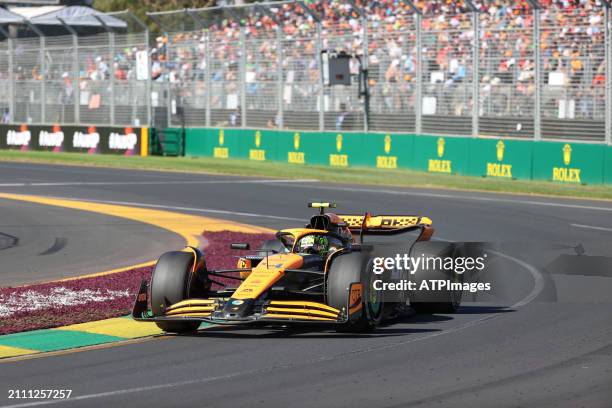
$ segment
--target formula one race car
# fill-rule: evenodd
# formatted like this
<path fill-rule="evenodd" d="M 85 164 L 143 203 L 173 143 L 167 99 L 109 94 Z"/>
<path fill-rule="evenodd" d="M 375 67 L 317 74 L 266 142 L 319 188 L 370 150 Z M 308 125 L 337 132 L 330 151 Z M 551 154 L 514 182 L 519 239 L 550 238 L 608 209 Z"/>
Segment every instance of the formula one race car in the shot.
<path fill-rule="evenodd" d="M 393 319 L 411 308 L 419 312 L 453 312 L 458 308 L 461 298 L 461 290 L 414 291 L 395 291 L 396 297 L 385 299 L 385 293 L 374 289 L 373 281 L 382 277 L 372 273 L 372 259 L 393 250 L 389 244 L 363 244 L 364 235 L 390 235 L 414 231 L 418 235 L 407 243 L 398 243 L 405 253 L 420 256 L 454 257 L 456 249 L 453 243 L 429 241 L 433 231 L 431 219 L 422 216 L 352 215 L 339 215 L 324 212 L 326 208 L 336 208 L 334 203 L 309 203 L 309 207 L 320 209 L 304 228 L 285 229 L 276 233 L 276 239 L 267 241 L 255 254 L 238 258 L 237 268 L 230 270 L 207 270 L 204 254 L 199 249 L 191 247 L 163 254 L 155 265 L 150 284 L 142 282 L 132 313 L 133 319 L 141 321 L 154 321 L 163 331 L 180 333 L 196 330 L 201 323 L 274 325 L 319 324 L 333 325 L 338 331 L 362 332 L 371 330 L 384 320 Z M 444 270 L 428 270 L 426 274 L 411 275 L 410 279 L 460 279 L 459 275 Z M 237 285 L 216 290 L 211 289 L 216 276 L 236 281 Z M 402 274 L 393 276 L 395 271 L 385 271 L 387 280 L 399 282 L 408 277 Z M 232 244 L 232 249 L 249 250 L 248 243 Z"/>

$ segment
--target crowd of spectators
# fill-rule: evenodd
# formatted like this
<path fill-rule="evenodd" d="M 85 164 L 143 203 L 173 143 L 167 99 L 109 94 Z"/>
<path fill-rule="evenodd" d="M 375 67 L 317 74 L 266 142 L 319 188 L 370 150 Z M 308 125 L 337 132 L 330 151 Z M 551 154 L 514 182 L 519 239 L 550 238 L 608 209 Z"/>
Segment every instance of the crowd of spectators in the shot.
<path fill-rule="evenodd" d="M 245 80 L 246 109 L 276 112 L 278 108 L 279 83 L 285 110 L 314 111 L 319 110 L 318 19 L 322 48 L 346 51 L 364 58 L 368 68 L 373 112 L 384 113 L 410 112 L 413 108 L 417 77 L 416 20 L 415 7 L 421 14 L 423 96 L 436 99 L 436 104 L 425 112 L 449 115 L 468 115 L 471 110 L 471 97 L 475 35 L 479 45 L 479 81 L 481 110 L 484 115 L 517 116 L 527 115 L 532 108 L 535 89 L 535 46 L 533 32 L 535 13 L 528 0 L 473 0 L 469 4 L 461 0 L 414 0 L 409 3 L 398 0 L 355 0 L 356 7 L 345 1 L 331 0 L 306 0 L 303 6 L 297 3 L 281 3 L 268 7 L 267 13 L 258 8 L 229 12 L 198 10 L 193 20 L 203 25 L 157 37 L 150 50 L 152 80 L 169 84 L 185 104 L 202 108 L 207 102 L 207 92 L 212 96 L 212 108 L 234 111 L 242 102 L 239 83 Z M 556 115 L 555 106 L 560 99 L 576 99 L 576 115 L 595 117 L 603 112 L 598 110 L 603 94 L 605 80 L 604 41 L 604 5 L 602 0 L 540 0 L 540 45 L 545 103 L 551 115 Z M 110 79 L 113 74 L 116 82 L 136 79 L 136 47 L 119 47 L 114 54 L 87 53 L 80 56 L 79 86 L 85 88 L 89 84 Z M 358 94 L 352 90 L 331 89 L 328 110 L 359 110 Z M 47 72 L 47 78 L 64 82 L 69 90 L 74 79 L 69 67 Z M 17 71 L 20 78 L 42 79 L 44 75 L 33 67 Z M 189 19 L 184 13 L 169 17 L 175 21 Z M 353 73 L 359 72 L 356 60 L 352 65 Z M 243 63 L 245 68 L 243 79 L 240 68 Z M 480 30 L 474 30 L 475 18 Z"/>
<path fill-rule="evenodd" d="M 12 78 L 15 84 L 13 91 L 15 96 L 8 95 L 8 86 L 4 87 L 4 93 L 0 94 L 4 102 L 14 97 L 18 104 L 34 105 L 39 104 L 43 94 L 41 84 L 45 85 L 45 104 L 61 108 L 48 109 L 49 112 L 64 112 L 62 106 L 78 104 L 87 106 L 93 110 L 110 105 L 112 79 L 117 88 L 121 88 L 122 84 L 128 87 L 139 79 L 138 70 L 137 53 L 144 53 L 145 58 L 148 51 L 144 34 L 140 35 L 140 42 L 130 41 L 117 35 L 120 39 L 112 47 L 107 32 L 80 39 L 75 48 L 72 36 L 54 37 L 46 42 L 43 50 L 39 40 L 26 37 L 15 40 L 12 46 Z M 115 92 L 117 104 L 130 105 L 134 93 L 122 92 Z M 4 60 L 0 56 L 0 64 L 4 69 L 0 69 L 0 80 L 9 80 L 8 59 Z M 63 113 L 57 118 L 54 113 L 47 113 L 53 116 L 53 120 L 61 121 Z M 31 107 L 25 107 L 26 112 Z"/>
<path fill-rule="evenodd" d="M 234 94 L 238 91 L 242 38 L 245 42 L 247 108 L 275 110 L 278 74 L 277 22 L 281 31 L 282 51 L 283 98 L 288 109 L 305 110 L 316 109 L 318 91 L 317 16 L 321 22 L 322 47 L 363 55 L 366 42 L 364 24 L 367 18 L 368 66 L 374 111 L 393 113 L 412 110 L 417 73 L 415 15 L 412 5 L 398 0 L 356 1 L 356 8 L 346 1 L 305 1 L 307 11 L 297 4 L 283 4 L 269 9 L 269 13 L 245 13 L 238 21 L 228 14 L 208 16 L 205 11 L 198 11 L 201 20 L 211 24 L 206 28 L 159 37 L 153 53 L 153 79 L 179 84 L 199 82 L 205 78 L 207 58 L 206 37 L 209 42 L 213 103 L 216 107 L 234 109 L 238 102 Z M 422 47 L 424 92 L 437 99 L 436 114 L 466 115 L 471 109 L 471 88 L 473 64 L 474 11 L 478 11 L 479 61 L 479 79 L 483 114 L 491 115 L 524 116 L 532 107 L 535 90 L 534 11 L 527 0 L 483 0 L 471 2 L 475 9 L 461 0 L 417 0 L 412 3 L 422 14 Z M 600 0 L 541 0 L 540 18 L 543 83 L 552 100 L 563 98 L 591 99 L 589 103 L 581 102 L 582 113 L 593 115 L 596 111 L 592 106 L 603 93 L 604 75 L 604 6 Z M 331 106 L 332 111 L 344 103 L 351 109 L 358 109 L 355 92 L 344 92 Z M 205 94 L 205 85 L 185 87 L 186 98 L 198 102 L 197 93 Z M 357 72 L 358 66 L 355 62 L 352 71 Z"/>

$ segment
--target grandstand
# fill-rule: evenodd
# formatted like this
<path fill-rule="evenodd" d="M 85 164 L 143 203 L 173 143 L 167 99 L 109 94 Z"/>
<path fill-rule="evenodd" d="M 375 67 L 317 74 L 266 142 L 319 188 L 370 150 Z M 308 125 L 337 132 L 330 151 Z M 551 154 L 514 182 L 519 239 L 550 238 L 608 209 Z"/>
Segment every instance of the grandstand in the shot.
<path fill-rule="evenodd" d="M 112 16 L 127 23 L 122 28 L 101 23 L 102 31 L 91 35 L 74 30 L 74 24 L 59 23 L 67 32 L 58 36 L 42 34 L 24 38 L 8 38 L 0 44 L 0 79 L 5 85 L 0 92 L 0 104 L 12 111 L 12 122 L 54 122 L 129 125 L 151 123 L 157 126 L 225 126 L 354 131 L 366 130 L 451 135 L 475 135 L 554 139 L 565 138 L 610 141 L 612 131 L 611 30 L 610 3 L 606 0 L 402 0 L 352 1 L 326 0 L 258 3 L 253 5 L 147 13 L 160 30 L 147 44 L 148 30 L 130 15 Z M 321 81 L 319 55 L 322 49 L 342 50 L 362 56 L 367 66 L 371 98 L 369 124 L 365 120 L 363 101 L 359 98 L 357 86 L 324 88 Z M 143 58 L 148 58 L 147 69 L 137 68 Z M 28 27 L 38 27 L 35 18 L 29 18 Z"/>

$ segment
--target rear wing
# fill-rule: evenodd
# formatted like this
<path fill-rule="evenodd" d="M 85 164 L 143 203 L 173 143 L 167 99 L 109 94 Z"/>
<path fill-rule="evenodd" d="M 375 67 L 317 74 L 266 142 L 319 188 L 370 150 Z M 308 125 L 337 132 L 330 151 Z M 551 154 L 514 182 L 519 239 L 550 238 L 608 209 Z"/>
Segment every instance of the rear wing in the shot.
<path fill-rule="evenodd" d="M 401 215 L 373 215 L 366 213 L 363 215 L 338 215 L 346 224 L 349 229 L 352 233 L 359 233 L 361 237 L 364 235 L 390 235 L 403 233 L 419 229 L 421 229 L 421 234 L 418 240 L 428 240 L 433 233 L 432 221 L 429 217 Z"/>

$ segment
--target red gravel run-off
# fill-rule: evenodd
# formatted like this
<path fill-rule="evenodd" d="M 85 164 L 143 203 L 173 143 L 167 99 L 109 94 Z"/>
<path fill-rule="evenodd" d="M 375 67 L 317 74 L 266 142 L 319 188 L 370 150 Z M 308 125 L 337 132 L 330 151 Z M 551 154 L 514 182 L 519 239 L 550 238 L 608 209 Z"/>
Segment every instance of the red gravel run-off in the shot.
<path fill-rule="evenodd" d="M 55 282 L 12 288 L 0 288 L 0 299 L 5 299 L 12 295 L 17 296 L 28 291 L 33 291 L 43 295 L 51 295 L 51 290 L 62 287 L 75 291 L 80 291 L 88 289 L 92 291 L 127 291 L 128 295 L 101 302 L 91 302 L 83 304 L 70 306 L 56 306 L 30 311 L 22 311 L 0 319 L 0 334 L 6 334 L 39 329 L 50 328 L 122 316 L 130 313 L 134 299 L 143 278 L 149 281 L 153 267 L 143 267 L 105 276 L 86 278 L 62 282 Z M 253 234 L 222 231 L 203 235 L 208 242 L 205 252 L 208 269 L 227 269 L 236 268 L 237 256 L 249 252 L 230 250 L 230 242 L 247 242 L 251 244 L 251 248 L 259 248 L 264 240 L 273 238 L 272 234 Z M 235 285 L 237 281 L 228 281 Z"/>

